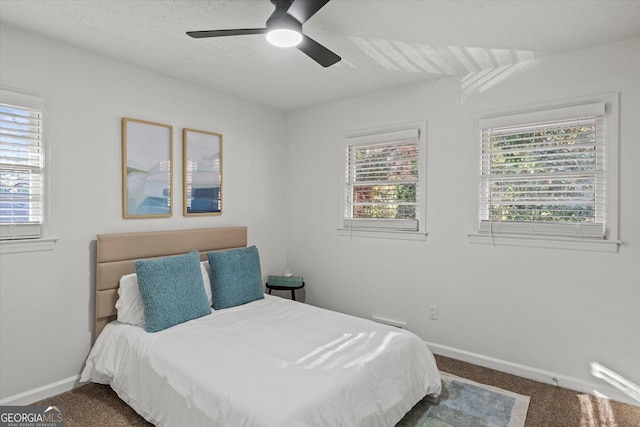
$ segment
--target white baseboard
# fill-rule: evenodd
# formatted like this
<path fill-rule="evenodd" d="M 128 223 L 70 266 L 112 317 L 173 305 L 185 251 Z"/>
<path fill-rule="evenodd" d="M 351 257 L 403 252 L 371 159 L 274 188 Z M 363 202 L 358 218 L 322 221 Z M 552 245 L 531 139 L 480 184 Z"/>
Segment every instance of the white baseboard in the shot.
<path fill-rule="evenodd" d="M 447 346 L 425 341 L 425 342 L 434 354 L 452 358 L 488 368 L 544 383 L 558 386 L 579 392 L 605 398 L 640 407 L 640 402 L 612 386 L 603 382 L 590 382 L 556 373 L 522 365 L 491 357 L 454 348 Z"/>
<path fill-rule="evenodd" d="M 0 406 L 20 406 L 29 405 L 33 403 L 74 389 L 80 385 L 79 380 L 81 376 L 77 375 L 49 384 L 21 393 L 0 400 Z"/>

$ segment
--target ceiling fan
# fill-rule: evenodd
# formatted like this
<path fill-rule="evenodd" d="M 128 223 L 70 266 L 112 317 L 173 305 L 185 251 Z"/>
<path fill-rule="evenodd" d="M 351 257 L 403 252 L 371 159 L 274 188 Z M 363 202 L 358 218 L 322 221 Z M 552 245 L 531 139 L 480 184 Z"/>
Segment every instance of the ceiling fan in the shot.
<path fill-rule="evenodd" d="M 304 34 L 302 30 L 302 25 L 331 0 L 270 0 L 275 6 L 275 10 L 267 20 L 265 28 L 234 29 L 197 31 L 192 31 L 185 33 L 194 38 L 201 38 L 258 34 L 265 34 L 268 41 L 276 46 L 287 47 L 296 47 L 312 59 L 324 67 L 328 67 L 340 61 L 341 57 Z"/>

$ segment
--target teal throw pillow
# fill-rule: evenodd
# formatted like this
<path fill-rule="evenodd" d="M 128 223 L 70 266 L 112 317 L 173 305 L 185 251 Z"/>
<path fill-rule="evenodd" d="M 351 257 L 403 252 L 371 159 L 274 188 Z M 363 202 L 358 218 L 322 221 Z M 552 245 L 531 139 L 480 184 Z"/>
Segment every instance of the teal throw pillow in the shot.
<path fill-rule="evenodd" d="M 170 256 L 157 259 L 135 261 L 135 265 L 141 297 L 144 305 L 145 325 L 147 332 L 157 332 L 181 323 L 210 314 L 211 310 L 203 285 L 203 280 L 200 267 L 200 258 L 197 250 L 184 255 Z"/>
<path fill-rule="evenodd" d="M 236 306 L 264 298 L 258 249 L 254 246 L 220 252 L 207 252 L 211 270 L 211 280 L 213 299 L 213 307 L 217 310 Z"/>

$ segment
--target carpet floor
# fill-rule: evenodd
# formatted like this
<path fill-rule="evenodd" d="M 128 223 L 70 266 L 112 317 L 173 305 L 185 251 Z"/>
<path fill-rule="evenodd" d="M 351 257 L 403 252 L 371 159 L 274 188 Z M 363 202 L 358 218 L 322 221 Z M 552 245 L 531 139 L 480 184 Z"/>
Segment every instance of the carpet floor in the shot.
<path fill-rule="evenodd" d="M 436 356 L 438 369 L 477 382 L 497 387 L 530 397 L 529 407 L 524 427 L 640 427 L 640 407 L 633 406 L 526 379 L 442 356 Z M 152 426 L 116 396 L 110 387 L 96 384 L 88 384 L 69 392 L 35 403 L 39 405 L 60 405 L 65 408 L 65 427 L 103 427 Z"/>
<path fill-rule="evenodd" d="M 439 369 L 473 381 L 497 387 L 530 397 L 529 407 L 524 427 L 640 427 L 640 407 L 633 406 L 614 401 L 596 397 L 579 392 L 531 380 L 449 358 L 436 356 Z"/>

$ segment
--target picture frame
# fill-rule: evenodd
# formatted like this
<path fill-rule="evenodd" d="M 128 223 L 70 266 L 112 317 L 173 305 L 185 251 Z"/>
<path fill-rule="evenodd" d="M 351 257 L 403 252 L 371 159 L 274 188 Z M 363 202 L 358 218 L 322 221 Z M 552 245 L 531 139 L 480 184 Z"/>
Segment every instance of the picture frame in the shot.
<path fill-rule="evenodd" d="M 223 134 L 187 128 L 183 128 L 183 215 L 188 217 L 195 216 L 222 215 L 222 162 Z"/>
<path fill-rule="evenodd" d="M 123 218 L 151 218 L 170 217 L 172 213 L 172 179 L 173 127 L 169 125 L 130 118 L 122 118 L 122 196 Z"/>

